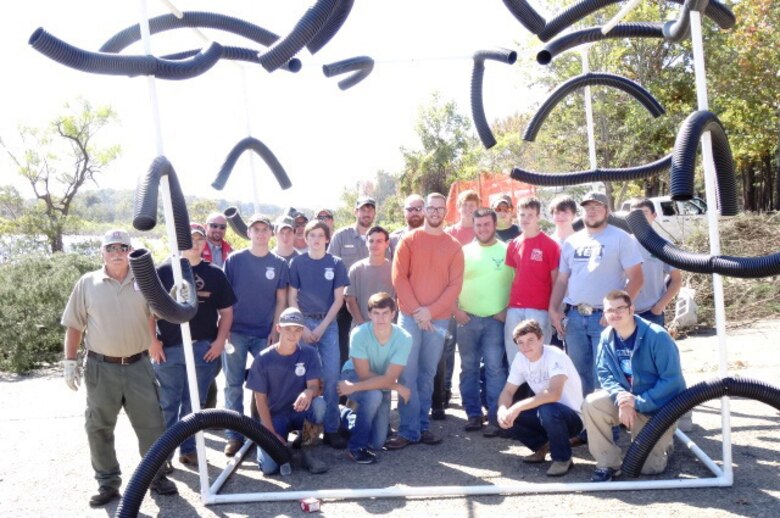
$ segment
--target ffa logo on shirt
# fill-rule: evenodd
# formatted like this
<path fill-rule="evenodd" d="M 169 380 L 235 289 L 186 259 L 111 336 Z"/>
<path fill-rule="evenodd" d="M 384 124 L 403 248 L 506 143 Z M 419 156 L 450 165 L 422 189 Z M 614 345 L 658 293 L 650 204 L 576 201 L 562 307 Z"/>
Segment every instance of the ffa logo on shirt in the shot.
<path fill-rule="evenodd" d="M 296 375 L 300 377 L 305 375 L 306 371 L 306 370 L 305 366 L 303 362 L 299 362 L 301 363 L 296 363 L 295 371 L 294 371 Z"/>
<path fill-rule="evenodd" d="M 271 280 L 275 279 L 275 268 L 273 267 L 267 267 L 266 270 L 265 275 L 266 279 Z"/>
<path fill-rule="evenodd" d="M 530 259 L 531 261 L 542 262 L 543 260 L 543 252 L 541 249 L 535 248 L 531 250 Z"/>
<path fill-rule="evenodd" d="M 325 268 L 324 277 L 327 280 L 333 280 L 335 276 L 334 272 L 334 268 Z"/>
<path fill-rule="evenodd" d="M 504 259 L 502 258 L 492 258 L 492 260 L 494 264 L 496 270 L 499 270 L 503 264 L 504 263 Z"/>

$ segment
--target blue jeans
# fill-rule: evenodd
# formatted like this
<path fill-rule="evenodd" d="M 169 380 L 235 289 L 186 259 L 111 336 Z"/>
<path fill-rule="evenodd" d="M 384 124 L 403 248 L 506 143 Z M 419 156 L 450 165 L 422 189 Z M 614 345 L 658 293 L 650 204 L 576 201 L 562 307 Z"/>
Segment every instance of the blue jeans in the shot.
<path fill-rule="evenodd" d="M 337 391 L 337 384 L 340 378 L 340 369 L 341 371 L 338 326 L 334 319 L 328 326 L 318 342 L 310 344 L 317 349 L 322 363 L 323 373 L 323 397 L 327 406 L 324 419 L 324 432 L 329 433 L 338 432 L 340 420 L 339 413 L 339 397 Z M 305 322 L 308 329 L 312 330 L 318 326 L 322 320 L 306 317 Z"/>
<path fill-rule="evenodd" d="M 513 338 L 513 332 L 515 328 L 521 321 L 529 319 L 534 319 L 541 325 L 543 332 L 543 340 L 544 344 L 550 344 L 552 336 L 552 330 L 548 311 L 529 308 L 508 308 L 506 318 L 504 325 L 504 342 L 508 363 L 510 367 L 515 357 L 519 350 Z"/>
<path fill-rule="evenodd" d="M 271 417 L 274 429 L 278 435 L 286 438 L 290 431 L 295 430 L 301 430 L 305 420 L 317 425 L 322 424 L 326 410 L 326 403 L 322 397 L 317 397 L 312 400 L 308 410 L 301 412 L 297 412 L 293 410 L 291 404 L 289 411 L 273 415 Z M 261 448 L 257 448 L 257 459 L 262 472 L 267 475 L 272 474 L 279 470 L 279 465 Z"/>
<path fill-rule="evenodd" d="M 603 314 L 602 310 L 594 310 L 590 316 L 580 315 L 576 308 L 572 308 L 566 314 L 568 321 L 565 334 L 566 353 L 571 359 L 582 381 L 583 396 L 590 394 L 599 386 L 596 371 L 596 365 L 597 349 L 601 333 L 605 329 L 600 322 Z"/>
<path fill-rule="evenodd" d="M 434 377 L 441 357 L 449 319 L 432 320 L 433 331 L 424 331 L 419 328 L 413 316 L 401 313 L 399 319 L 399 325 L 411 335 L 413 340 L 411 350 L 399 382 L 410 389 L 411 394 L 408 402 L 399 401 L 398 406 L 400 421 L 399 434 L 408 440 L 414 442 L 419 442 L 422 432 L 428 430 Z"/>
<path fill-rule="evenodd" d="M 244 388 L 246 373 L 246 363 L 247 355 L 251 355 L 252 358 L 256 357 L 261 351 L 267 347 L 267 338 L 263 338 L 231 332 L 230 341 L 234 348 L 234 353 L 222 352 L 222 366 L 226 382 L 225 389 L 225 407 L 243 414 Z M 243 440 L 243 436 L 239 433 L 232 430 L 226 430 L 227 440 Z"/>
<path fill-rule="evenodd" d="M 665 316 L 663 312 L 661 315 L 655 315 L 652 310 L 648 310 L 644 312 L 637 315 L 649 321 L 649 322 L 654 323 L 662 327 L 666 326 L 665 325 Z"/>
<path fill-rule="evenodd" d="M 167 430 L 184 417 L 192 412 L 183 345 L 179 344 L 174 346 L 167 346 L 163 349 L 167 360 L 161 364 L 153 363 L 155 374 L 160 386 L 159 391 L 161 407 Z M 203 357 L 211 346 L 210 340 L 196 340 L 192 345 L 195 363 L 197 383 L 201 408 L 205 403 L 209 386 L 217 375 L 219 366 L 219 361 L 206 362 Z M 186 439 L 180 444 L 180 454 L 195 452 L 195 441 L 194 436 Z"/>
<path fill-rule="evenodd" d="M 553 461 L 568 461 L 572 455 L 571 446 L 569 442 L 570 438 L 578 435 L 583 428 L 582 420 L 576 412 L 567 406 L 560 403 L 547 403 L 533 409 L 519 413 L 514 423 L 512 430 L 512 436 L 533 451 L 536 451 L 549 441 L 551 457 Z"/>
<path fill-rule="evenodd" d="M 354 412 L 348 409 L 341 414 L 342 425 L 351 431 L 348 447 L 352 451 L 368 447 L 374 450 L 380 450 L 386 440 L 390 418 L 391 390 L 367 390 L 352 393 L 348 398 L 358 404 L 358 408 Z M 357 374 L 353 369 L 342 372 L 342 379 L 355 382 L 359 381 Z"/>
<path fill-rule="evenodd" d="M 480 361 L 484 361 L 485 373 L 486 400 L 489 421 L 495 425 L 497 418 L 497 404 L 498 398 L 507 380 L 507 370 L 504 363 L 504 341 L 503 337 L 504 323 L 499 321 L 492 317 L 480 317 L 469 314 L 470 320 L 464 325 L 458 327 L 458 346 L 461 360 L 460 391 L 463 404 L 468 417 L 481 416 L 482 408 L 480 393 Z"/>

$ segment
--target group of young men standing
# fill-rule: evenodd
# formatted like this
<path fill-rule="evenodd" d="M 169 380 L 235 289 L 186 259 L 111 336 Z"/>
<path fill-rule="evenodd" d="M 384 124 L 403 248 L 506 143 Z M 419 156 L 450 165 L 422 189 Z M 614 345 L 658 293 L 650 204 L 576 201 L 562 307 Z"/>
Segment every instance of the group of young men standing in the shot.
<path fill-rule="evenodd" d="M 443 418 L 457 345 L 461 361 L 460 394 L 467 417 L 466 430 L 515 438 L 534 451 L 524 462 L 544 462 L 549 451 L 553 461 L 547 475 L 563 476 L 571 466 L 572 447 L 586 440 L 598 465 L 592 480 L 604 481 L 619 475 L 620 451 L 614 444 L 614 427 L 622 423 L 635 436 L 650 416 L 684 387 L 676 346 L 662 326 L 663 310 L 679 290 L 679 276 L 642 249 L 631 236 L 607 223 L 608 205 L 605 194 L 588 193 L 581 202 L 585 229 L 574 233 L 572 223 L 578 208 L 572 199 L 560 196 L 550 204 L 556 231 L 549 237 L 540 229 L 541 203 L 533 196 L 519 201 L 516 215 L 511 196 L 501 195 L 487 209 L 473 190 L 458 196 L 459 222 L 445 228 L 446 197 L 437 193 L 407 196 L 404 206 L 406 226 L 391 234 L 374 223 L 376 204 L 369 196 L 356 200 L 354 225 L 333 232 L 333 213 L 323 208 L 312 222 L 294 209 L 276 221 L 256 214 L 247 221 L 249 248 L 235 252 L 224 240 L 226 221 L 222 214 L 210 214 L 205 226 L 192 223 L 193 248 L 183 253 L 192 263 L 200 309 L 190 325 L 201 406 L 208 403 L 209 388 L 221 367 L 225 377 L 225 407 L 243 413 L 244 386 L 254 391 L 253 404 L 260 422 L 286 444 L 288 432 L 298 429 L 304 465 L 313 473 L 326 472 L 327 466 L 311 452 L 319 437 L 360 464 L 374 463 L 379 449 L 396 450 L 416 443 L 439 444 L 443 439 L 431 429 L 430 418 Z M 136 396 L 102 378 L 90 385 L 99 368 L 113 369 L 121 381 L 131 373 L 131 365 L 153 365 L 160 388 L 161 421 L 141 429 L 131 415 L 143 453 L 153 437 L 191 411 L 180 327 L 155 318 L 142 301 L 126 263 L 131 241 L 124 231 L 112 231 L 103 239 L 104 268 L 79 280 L 61 320 L 66 327 L 66 381 L 75 390 L 81 378 L 75 355 L 85 329 L 87 351 L 88 431 L 93 462 L 100 489 L 90 502 L 100 506 L 118 496 L 119 473 L 113 449 L 113 428 L 122 405 L 130 412 Z M 116 316 L 99 313 L 122 310 L 122 322 L 132 316 L 125 307 L 132 300 L 138 312 L 133 346 L 120 349 L 103 335 Z M 645 465 L 645 473 L 663 471 L 672 434 L 667 433 Z M 398 392 L 399 429 L 388 438 L 391 390 Z M 225 455 L 234 456 L 245 442 L 240 433 L 228 431 Z M 193 440 L 181 444 L 179 462 L 197 464 Z M 264 474 L 274 474 L 280 467 L 260 448 L 257 456 Z M 167 289 L 174 285 L 170 265 L 161 265 L 159 275 Z M 159 492 L 175 492 L 163 472 L 156 481 Z M 96 309 L 93 290 L 112 302 Z M 144 403 L 149 412 L 157 401 L 150 392 Z M 636 316 L 634 301 L 642 301 L 643 318 Z M 154 384 L 150 366 L 141 383 Z M 269 249 L 275 232 L 278 248 Z M 102 412 L 99 432 L 93 423 Z"/>

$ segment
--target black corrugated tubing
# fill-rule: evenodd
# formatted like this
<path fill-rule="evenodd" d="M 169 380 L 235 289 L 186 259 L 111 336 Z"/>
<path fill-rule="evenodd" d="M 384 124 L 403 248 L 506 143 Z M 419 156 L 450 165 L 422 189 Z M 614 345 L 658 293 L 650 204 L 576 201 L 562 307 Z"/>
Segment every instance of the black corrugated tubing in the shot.
<path fill-rule="evenodd" d="M 159 156 L 153 162 L 146 174 L 139 178 L 135 194 L 133 226 L 138 230 L 145 231 L 153 229 L 157 222 L 158 193 L 160 180 L 163 175 L 167 175 L 173 211 L 173 224 L 176 230 L 177 244 L 179 251 L 189 250 L 193 247 L 190 229 L 190 222 L 185 199 L 175 171 L 165 156 Z"/>
<path fill-rule="evenodd" d="M 473 57 L 473 66 L 471 84 L 471 103 L 472 117 L 480 139 L 487 150 L 494 146 L 496 142 L 486 118 L 484 110 L 483 93 L 484 64 L 485 60 L 492 60 L 511 65 L 515 63 L 517 58 L 517 52 L 509 49 L 499 48 L 474 52 Z"/>
<path fill-rule="evenodd" d="M 69 44 L 48 33 L 42 28 L 38 28 L 30 37 L 29 44 L 36 50 L 53 60 L 71 68 L 86 72 L 108 75 L 124 75 L 129 76 L 150 75 L 160 79 L 181 80 L 198 76 L 214 66 L 222 54 L 222 47 L 214 42 L 206 49 L 190 59 L 177 61 L 157 58 L 153 56 L 123 56 L 107 53 L 86 51 Z"/>
<path fill-rule="evenodd" d="M 338 82 L 338 87 L 342 90 L 346 90 L 357 84 L 367 77 L 372 71 L 374 67 L 374 60 L 367 56 L 357 56 L 340 61 L 322 65 L 323 74 L 329 78 L 341 74 L 349 72 L 355 72 L 354 74 Z"/>
<path fill-rule="evenodd" d="M 609 169 L 609 168 L 560 173 L 543 173 L 527 171 L 519 168 L 514 168 L 509 175 L 514 179 L 532 185 L 545 186 L 567 186 L 593 182 L 607 182 L 633 180 L 651 177 L 667 172 L 671 165 L 672 155 L 670 154 L 654 162 L 634 167 Z"/>
<path fill-rule="evenodd" d="M 655 231 L 645 218 L 641 210 L 634 210 L 626 217 L 629 227 L 643 247 L 666 263 L 683 270 L 697 273 L 710 274 L 715 273 L 725 276 L 741 278 L 760 278 L 780 275 L 780 253 L 754 257 L 715 256 L 688 252 L 680 249 L 659 235 Z"/>
<path fill-rule="evenodd" d="M 632 232 L 625 219 L 610 212 L 607 217 L 607 223 L 620 229 L 630 234 Z M 576 231 L 582 230 L 585 227 L 583 219 L 581 217 L 574 220 L 572 224 L 573 230 Z"/>
<path fill-rule="evenodd" d="M 738 213 L 735 173 L 733 158 L 729 143 L 724 128 L 716 115 L 710 111 L 701 110 L 692 113 L 683 121 L 676 138 L 672 161 L 670 185 L 671 199 L 682 201 L 692 199 L 694 192 L 694 183 L 696 164 L 696 157 L 702 135 L 709 130 L 711 135 L 713 155 L 716 170 L 716 174 L 721 216 L 732 216 Z"/>
<path fill-rule="evenodd" d="M 609 32 L 605 35 L 601 32 L 601 27 L 591 27 L 566 34 L 549 43 L 537 53 L 537 62 L 542 65 L 547 65 L 558 55 L 570 49 L 583 44 L 610 39 L 635 38 L 664 38 L 663 24 L 657 23 L 638 22 L 632 23 L 618 24 Z"/>
<path fill-rule="evenodd" d="M 260 63 L 268 72 L 272 72 L 281 66 L 301 50 L 325 25 L 339 0 L 318 0 L 314 6 L 310 7 L 288 35 L 271 46 L 268 51 L 260 56 Z"/>
<path fill-rule="evenodd" d="M 268 166 L 282 189 L 287 189 L 291 187 L 291 182 L 286 172 L 281 164 L 270 149 L 263 143 L 257 139 L 252 137 L 246 137 L 237 143 L 229 153 L 224 162 L 216 178 L 211 185 L 218 190 L 222 190 L 226 184 L 238 159 L 244 151 L 250 150 L 259 155 Z"/>
<path fill-rule="evenodd" d="M 189 300 L 180 303 L 170 295 L 165 289 L 155 267 L 150 251 L 142 248 L 131 252 L 129 256 L 129 263 L 134 276 L 142 294 L 149 305 L 153 313 L 162 319 L 175 324 L 182 324 L 190 321 L 196 315 L 198 307 L 197 291 L 191 266 L 186 258 L 180 258 L 183 280 L 189 284 Z"/>
<path fill-rule="evenodd" d="M 224 46 L 221 59 L 243 61 L 256 64 L 259 64 L 259 55 L 262 51 L 242 47 Z M 201 51 L 198 49 L 192 49 L 162 56 L 162 59 L 176 60 L 181 59 L 188 58 Z M 283 65 L 280 69 L 296 73 L 302 68 L 302 64 L 299 59 L 293 58 Z"/>
<path fill-rule="evenodd" d="M 728 378 L 717 379 L 701 382 L 680 393 L 656 413 L 632 442 L 623 460 L 622 469 L 626 476 L 633 478 L 638 477 L 648 456 L 662 435 L 681 417 L 690 410 L 707 401 L 727 396 L 734 396 L 757 400 L 780 410 L 780 388 L 760 380 L 745 378 Z"/>
<path fill-rule="evenodd" d="M 305 45 L 311 54 L 314 54 L 320 50 L 332 39 L 344 23 L 349 15 L 354 4 L 354 0 L 339 0 L 335 8 L 331 13 L 322 29 Z"/>
<path fill-rule="evenodd" d="M 537 35 L 545 28 L 546 20 L 525 0 L 503 0 L 503 2 L 508 9 L 521 24 L 532 33 Z"/>
<path fill-rule="evenodd" d="M 544 102 L 530 122 L 522 138 L 527 141 L 534 141 L 541 126 L 555 106 L 570 93 L 577 89 L 595 85 L 605 86 L 622 90 L 638 101 L 656 118 L 665 113 L 664 108 L 649 92 L 640 85 L 622 76 L 606 73 L 586 73 L 569 79 L 554 90 Z"/>
<path fill-rule="evenodd" d="M 232 206 L 226 208 L 223 213 L 232 230 L 241 237 L 248 240 L 249 238 L 247 233 L 248 229 L 240 214 L 238 207 Z"/>
<path fill-rule="evenodd" d="M 199 431 L 211 428 L 225 428 L 239 432 L 254 442 L 265 451 L 280 465 L 289 464 L 291 460 L 291 453 L 275 436 L 258 422 L 235 411 L 220 409 L 209 409 L 187 415 L 170 428 L 153 444 L 135 470 L 124 491 L 124 495 L 117 508 L 114 516 L 123 518 L 136 517 L 147 491 L 155 476 L 178 446 L 186 439 Z"/>

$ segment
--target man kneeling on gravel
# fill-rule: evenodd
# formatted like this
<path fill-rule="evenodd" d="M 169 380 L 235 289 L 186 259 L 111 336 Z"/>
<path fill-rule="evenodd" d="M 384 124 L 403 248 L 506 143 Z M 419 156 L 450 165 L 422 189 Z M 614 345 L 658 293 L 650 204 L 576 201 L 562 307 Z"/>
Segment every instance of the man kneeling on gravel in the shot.
<path fill-rule="evenodd" d="M 262 425 L 286 445 L 288 433 L 292 430 L 307 430 L 311 439 L 318 437 L 325 416 L 326 404 L 320 393 L 322 366 L 318 353 L 311 345 L 299 345 L 305 324 L 304 315 L 296 308 L 288 308 L 282 312 L 276 327 L 279 334 L 279 341 L 262 351 L 255 359 L 249 372 L 246 387 L 254 391 L 255 402 Z M 323 473 L 327 471 L 327 465 L 312 454 L 311 447 L 315 441 L 304 440 L 302 451 L 303 463 L 311 473 Z M 279 472 L 279 466 L 263 448 L 258 448 L 258 462 L 264 475 L 271 475 Z"/>
<path fill-rule="evenodd" d="M 517 354 L 512 363 L 507 381 L 498 401 L 498 425 L 504 429 L 511 429 L 509 434 L 534 452 L 521 460 L 526 463 L 543 463 L 549 451 L 553 462 L 547 472 L 547 476 L 564 476 L 572 465 L 572 452 L 569 440 L 579 434 L 583 427 L 579 412 L 583 401 L 581 380 L 570 358 L 559 348 L 543 344 L 543 331 L 539 322 L 530 318 L 519 323 L 513 331 L 513 338 L 521 354 Z M 527 382 L 535 395 L 512 404 L 513 397 L 519 386 Z"/>

